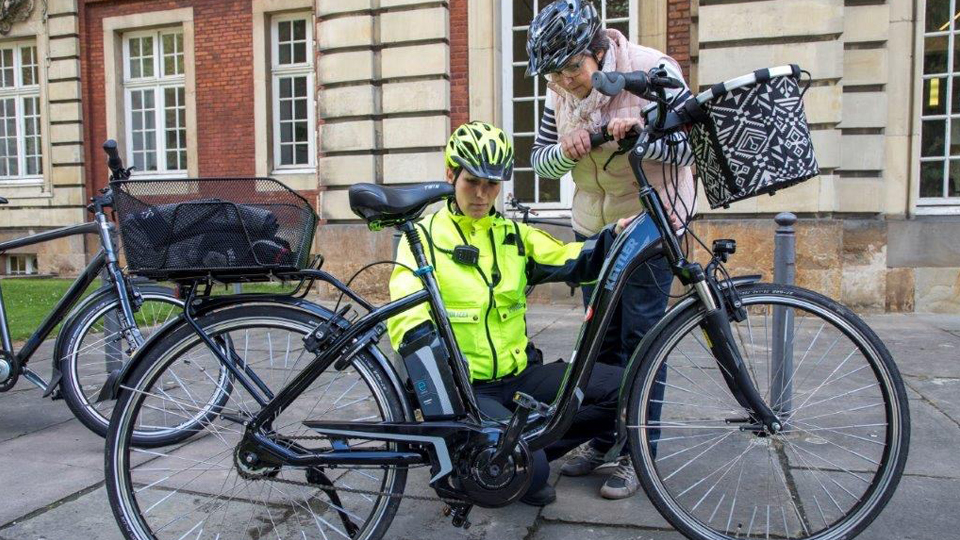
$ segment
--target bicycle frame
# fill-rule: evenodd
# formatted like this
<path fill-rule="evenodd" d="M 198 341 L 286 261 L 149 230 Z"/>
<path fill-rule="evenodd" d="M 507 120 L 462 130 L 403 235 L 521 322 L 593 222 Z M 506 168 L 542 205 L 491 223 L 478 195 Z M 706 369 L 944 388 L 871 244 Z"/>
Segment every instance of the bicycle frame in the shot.
<path fill-rule="evenodd" d="M 15 354 L 5 307 L 0 289 L 0 343 L 5 351 L 12 355 L 23 368 L 23 377 L 43 390 L 46 398 L 59 383 L 59 373 L 54 362 L 54 375 L 49 382 L 25 366 L 49 334 L 70 314 L 72 308 L 79 302 L 84 292 L 106 267 L 108 278 L 114 286 L 120 301 L 124 320 L 120 322 L 124 333 L 139 346 L 144 341 L 139 330 L 128 322 L 134 320 L 133 310 L 126 286 L 126 280 L 121 271 L 111 237 L 115 228 L 107 219 L 102 210 L 103 200 L 95 200 L 95 221 L 65 227 L 0 243 L 0 253 L 17 248 L 75 235 L 98 233 L 102 247 L 76 279 L 36 330 Z"/>
<path fill-rule="evenodd" d="M 372 310 L 357 321 L 333 320 L 340 330 L 334 339 L 290 382 L 273 396 L 233 351 L 216 343 L 192 317 L 190 307 L 196 295 L 196 282 L 191 288 L 183 316 L 232 376 L 264 407 L 244 424 L 246 444 L 252 444 L 277 465 L 328 467 L 336 464 L 403 465 L 431 462 L 435 467 L 432 485 L 454 470 L 449 449 L 465 436 L 482 431 L 505 444 L 516 442 L 508 435 L 487 429 L 496 426 L 483 422 L 470 382 L 468 366 L 457 343 L 432 267 L 428 262 L 417 228 L 410 220 L 397 226 L 407 239 L 424 286 L 422 290 Z M 391 423 L 306 421 L 305 426 L 334 438 L 362 438 L 432 446 L 434 451 L 426 455 L 402 451 L 357 450 L 338 448 L 330 452 L 311 452 L 292 445 L 280 444 L 269 437 L 272 422 L 331 365 L 342 370 L 354 354 L 376 342 L 385 331 L 384 320 L 425 302 L 429 305 L 441 339 L 451 354 L 455 385 L 465 405 L 465 414 L 454 421 L 399 422 Z M 519 436 L 531 450 L 541 449 L 561 438 L 568 429 L 581 402 L 616 305 L 631 275 L 652 258 L 665 255 L 673 272 L 683 284 L 692 286 L 697 300 L 708 313 L 702 327 L 731 392 L 746 411 L 751 428 L 776 433 L 781 427 L 774 412 L 765 404 L 745 368 L 731 333 L 726 299 L 715 278 L 707 274 L 699 264 L 687 262 L 657 192 L 650 185 L 642 169 L 642 156 L 630 151 L 629 160 L 639 183 L 639 197 L 647 212 L 631 222 L 618 236 L 605 260 L 573 354 L 556 397 L 543 414 L 524 414 L 525 424 Z M 353 299 L 359 298 L 338 281 L 335 285 Z M 660 130 L 676 129 L 678 123 L 666 127 L 658 121 Z M 308 277 L 310 271 L 301 271 L 292 277 Z"/>

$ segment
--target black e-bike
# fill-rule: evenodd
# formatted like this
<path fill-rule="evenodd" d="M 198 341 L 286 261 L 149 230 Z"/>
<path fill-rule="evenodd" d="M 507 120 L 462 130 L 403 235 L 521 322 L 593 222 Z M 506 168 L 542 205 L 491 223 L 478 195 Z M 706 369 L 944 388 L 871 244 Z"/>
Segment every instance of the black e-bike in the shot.
<path fill-rule="evenodd" d="M 530 453 L 562 437 L 577 410 L 613 309 L 629 276 L 652 257 L 664 255 L 688 292 L 644 338 L 623 375 L 618 422 L 621 445 L 627 444 L 645 492 L 661 514 L 686 537 L 701 539 L 764 538 L 845 539 L 857 535 L 877 516 L 895 490 L 907 457 L 909 426 L 907 398 L 898 370 L 880 339 L 854 313 L 821 294 L 791 286 L 759 283 L 759 277 L 728 278 L 721 264 L 735 251 L 734 241 L 716 242 L 706 267 L 686 259 L 658 195 L 647 182 L 636 151 L 630 157 L 646 212 L 624 229 L 609 252 L 558 395 L 551 404 L 518 393 L 512 418 L 492 420 L 481 416 L 455 335 L 450 314 L 469 307 L 445 306 L 415 222 L 428 205 L 452 196 L 452 187 L 441 182 L 401 188 L 364 184 L 350 188 L 350 205 L 372 228 L 397 227 L 409 242 L 424 289 L 376 308 L 319 268 L 293 271 L 279 278 L 324 280 L 369 312 L 352 317 L 349 305 L 332 311 L 296 298 L 264 297 L 206 298 L 203 279 L 185 283 L 186 307 L 181 319 L 153 336 L 117 383 L 119 397 L 107 443 L 106 487 L 115 516 L 127 539 L 351 538 L 378 539 L 388 532 L 403 497 L 432 498 L 404 492 L 408 477 L 422 472 L 458 527 L 466 525 L 472 506 L 500 507 L 519 499 L 530 482 Z M 462 412 L 443 419 L 424 418 L 415 392 L 376 346 L 389 317 L 426 303 L 436 324 L 435 367 L 453 374 L 446 401 L 462 403 Z M 624 88 L 657 103 L 657 117 L 647 122 L 647 136 L 657 138 L 682 130 L 693 121 L 665 103 L 664 89 L 682 84 L 660 73 L 618 74 L 619 87 L 597 79 L 598 90 L 613 93 Z M 133 428 L 164 404 L 177 406 L 185 424 L 204 417 L 202 428 L 189 430 L 176 445 L 139 450 L 132 443 Z M 232 389 L 226 404 L 211 406 L 222 387 L 205 375 L 223 365 L 230 369 Z M 189 396 L 162 387 L 170 371 L 191 382 Z"/>

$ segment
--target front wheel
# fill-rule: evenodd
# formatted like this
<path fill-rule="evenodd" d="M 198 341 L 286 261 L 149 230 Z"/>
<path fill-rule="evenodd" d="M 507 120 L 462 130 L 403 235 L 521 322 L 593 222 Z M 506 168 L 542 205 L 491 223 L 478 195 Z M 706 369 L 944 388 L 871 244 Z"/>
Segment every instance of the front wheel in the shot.
<path fill-rule="evenodd" d="M 55 357 L 62 375 L 60 387 L 65 401 L 77 418 L 87 427 L 101 436 L 105 437 L 115 400 L 96 401 L 111 372 L 120 368 L 129 361 L 137 346 L 125 337 L 119 323 L 123 318 L 119 300 L 116 294 L 112 291 L 87 305 L 63 330 L 57 341 Z M 145 286 L 137 289 L 142 301 L 135 313 L 135 322 L 142 336 L 146 338 L 181 313 L 183 302 L 176 297 L 171 289 L 154 286 Z M 136 435 L 138 440 L 148 432 L 156 432 L 156 427 L 140 429 Z"/>
<path fill-rule="evenodd" d="M 897 486 L 907 458 L 910 424 L 906 393 L 899 371 L 882 342 L 860 318 L 839 304 L 812 291 L 782 285 L 758 284 L 738 288 L 748 315 L 744 322 L 731 322 L 734 338 L 758 391 L 779 416 L 785 430 L 772 436 L 745 423 L 747 415 L 732 396 L 699 328 L 705 314 L 697 305 L 682 313 L 656 337 L 631 386 L 627 408 L 627 428 L 633 461 L 648 497 L 667 520 L 688 538 L 710 540 L 741 538 L 850 539 L 864 530 L 882 510 Z"/>

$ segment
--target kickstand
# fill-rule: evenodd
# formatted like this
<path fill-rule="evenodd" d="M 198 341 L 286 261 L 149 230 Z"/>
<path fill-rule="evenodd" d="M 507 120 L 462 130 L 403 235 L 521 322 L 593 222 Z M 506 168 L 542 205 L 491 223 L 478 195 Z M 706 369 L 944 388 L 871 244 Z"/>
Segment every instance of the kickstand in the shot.
<path fill-rule="evenodd" d="M 462 528 L 465 530 L 469 529 L 471 525 L 468 516 L 473 507 L 473 504 L 454 504 L 444 507 L 443 512 L 444 516 L 452 516 L 452 525 L 455 527 Z"/>

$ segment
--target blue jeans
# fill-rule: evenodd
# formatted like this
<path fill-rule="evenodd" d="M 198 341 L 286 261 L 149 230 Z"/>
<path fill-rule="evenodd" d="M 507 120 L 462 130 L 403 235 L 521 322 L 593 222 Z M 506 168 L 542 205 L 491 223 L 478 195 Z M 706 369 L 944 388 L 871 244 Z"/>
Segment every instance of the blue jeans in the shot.
<path fill-rule="evenodd" d="M 618 366 L 625 367 L 645 335 L 665 314 L 671 285 L 673 280 L 673 274 L 665 257 L 661 256 L 650 261 L 635 272 L 629 279 L 617 305 L 603 341 L 597 362 Z M 659 422 L 666 377 L 666 364 L 658 372 L 654 387 L 647 421 Z M 595 285 L 583 285 L 582 288 L 584 308 L 588 306 L 594 291 Z M 659 437 L 659 430 L 650 430 L 648 436 L 651 441 L 653 455 L 656 455 L 656 442 Z M 575 232 L 576 241 L 584 241 L 587 237 Z"/>

